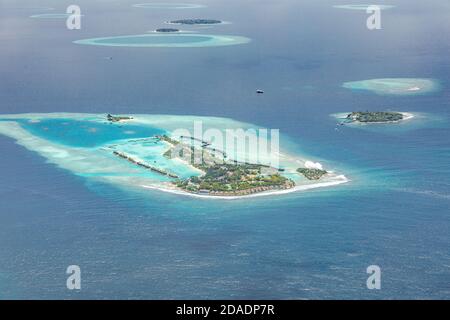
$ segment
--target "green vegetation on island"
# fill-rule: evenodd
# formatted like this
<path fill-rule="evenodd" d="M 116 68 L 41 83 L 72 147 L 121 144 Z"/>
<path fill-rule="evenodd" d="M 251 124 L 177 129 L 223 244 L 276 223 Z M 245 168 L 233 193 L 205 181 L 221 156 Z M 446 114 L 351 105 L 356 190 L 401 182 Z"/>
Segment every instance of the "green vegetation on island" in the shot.
<path fill-rule="evenodd" d="M 371 112 L 368 111 L 364 112 L 353 112 L 350 114 L 348 114 L 346 119 L 353 122 L 354 121 L 365 123 L 380 122 L 395 122 L 403 119 L 403 114 L 398 112 Z"/>
<path fill-rule="evenodd" d="M 303 175 L 309 180 L 318 180 L 323 176 L 327 174 L 327 171 L 325 170 L 319 169 L 303 168 L 299 168 L 298 167 L 297 172 Z"/>
<path fill-rule="evenodd" d="M 107 120 L 111 122 L 118 122 L 126 120 L 131 120 L 134 118 L 127 116 L 114 116 L 110 114 L 107 115 Z"/>
<path fill-rule="evenodd" d="M 223 22 L 219 20 L 209 19 L 179 19 L 181 20 L 176 20 L 170 21 L 170 23 L 177 24 L 193 25 L 202 24 L 219 24 Z"/>
<path fill-rule="evenodd" d="M 179 141 L 172 139 L 168 136 L 166 135 L 161 135 L 159 136 L 160 135 L 156 136 L 156 138 L 162 141 L 164 141 L 170 144 L 174 145 L 178 145 L 179 143 Z"/>
<path fill-rule="evenodd" d="M 184 180 L 180 180 L 176 182 L 177 187 L 184 189 L 191 192 L 195 192 L 222 195 L 242 195 L 266 191 L 274 189 L 287 189 L 295 186 L 294 182 L 276 173 L 266 175 L 261 172 L 261 168 L 257 165 L 229 164 L 217 164 L 213 165 L 204 165 L 200 166 L 206 173 L 201 176 L 193 176 Z"/>
<path fill-rule="evenodd" d="M 166 33 L 178 32 L 180 31 L 179 29 L 171 28 L 160 28 L 155 30 L 157 31 L 155 32 Z"/>

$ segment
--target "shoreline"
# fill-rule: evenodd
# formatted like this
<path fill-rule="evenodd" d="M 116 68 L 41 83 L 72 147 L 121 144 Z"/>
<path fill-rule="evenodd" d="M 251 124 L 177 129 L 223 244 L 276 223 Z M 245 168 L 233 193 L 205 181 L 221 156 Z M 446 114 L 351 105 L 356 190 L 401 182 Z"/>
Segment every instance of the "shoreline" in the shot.
<path fill-rule="evenodd" d="M 154 186 L 141 184 L 140 187 L 147 189 L 151 189 L 174 194 L 188 196 L 197 198 L 208 199 L 235 200 L 258 197 L 279 195 L 314 189 L 334 186 L 350 182 L 351 180 L 343 175 L 340 175 L 333 178 L 340 180 L 319 182 L 318 183 L 299 185 L 289 189 L 264 191 L 263 192 L 246 195 L 238 196 L 225 196 L 205 195 L 187 192 L 182 190 L 175 187 L 172 188 L 163 186 Z"/>
<path fill-rule="evenodd" d="M 415 117 L 416 116 L 412 113 L 406 112 L 400 112 L 404 117 L 401 121 L 409 120 Z"/>

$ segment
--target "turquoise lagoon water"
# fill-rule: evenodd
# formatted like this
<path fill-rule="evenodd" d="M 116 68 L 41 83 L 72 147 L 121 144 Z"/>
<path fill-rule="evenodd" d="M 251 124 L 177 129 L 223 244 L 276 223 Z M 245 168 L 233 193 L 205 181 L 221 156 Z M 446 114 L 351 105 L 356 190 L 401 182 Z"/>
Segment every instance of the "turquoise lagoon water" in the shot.
<path fill-rule="evenodd" d="M 55 142 L 66 145 L 78 147 L 96 147 L 113 141 L 123 139 L 144 138 L 164 133 L 163 130 L 149 126 L 141 126 L 118 123 L 114 123 L 95 121 L 64 119 L 59 118 L 57 119 L 43 119 L 36 121 L 27 119 L 23 120 L 19 120 L 20 125 L 34 135 Z"/>
<path fill-rule="evenodd" d="M 208 128 L 221 128 L 220 130 L 240 128 L 245 130 L 256 126 L 222 118 L 194 118 L 186 116 L 162 115 L 134 115 L 132 120 L 112 123 L 106 120 L 106 115 L 78 114 L 53 114 L 6 115 L 0 118 L 0 132 L 15 139 L 20 144 L 44 156 L 51 162 L 78 175 L 95 178 L 106 177 L 123 177 L 121 181 L 109 181 L 120 185 L 124 183 L 137 186 L 146 185 L 155 186 L 155 183 L 173 181 L 166 176 L 140 168 L 133 164 L 114 155 L 112 151 L 118 151 L 177 175 L 181 178 L 187 178 L 193 175 L 200 175 L 199 171 L 187 165 L 184 161 L 167 159 L 164 154 L 168 149 L 168 145 L 155 137 L 164 134 L 169 135 L 176 134 L 173 130 L 183 128 L 182 134 L 195 135 L 198 129 L 194 129 L 195 121 L 204 129 L 199 134 L 203 135 Z M 227 150 L 228 159 L 236 159 L 240 161 L 270 161 L 261 157 L 256 160 L 251 160 L 246 156 L 248 152 L 236 145 L 233 151 Z M 291 166 L 298 167 L 299 163 L 293 163 L 295 155 L 280 158 L 280 167 Z M 184 143 L 190 143 L 199 147 L 202 143 L 188 139 Z M 226 149 L 224 145 L 215 145 L 213 140 L 210 148 Z M 295 173 L 290 175 L 295 181 L 304 180 Z M 266 140 L 270 146 L 271 135 L 258 138 Z M 138 176 L 151 180 L 134 180 Z M 257 139 L 259 133 L 255 132 Z"/>
<path fill-rule="evenodd" d="M 42 23 L 30 29 L 30 11 L 7 9 L 17 7 L 17 1 L 4 0 L 0 16 L 6 27 L 0 34 L 3 45 L 0 54 L 0 113 L 5 114 L 62 112 L 108 114 L 187 114 L 194 118 L 200 116 L 230 118 L 268 128 L 279 128 L 284 139 L 281 145 L 293 153 L 303 155 L 351 178 L 350 184 L 271 197 L 236 200 L 205 200 L 102 182 L 89 176 L 91 167 L 75 167 L 77 175 L 55 164 L 65 158 L 50 160 L 17 144 L 15 140 L 0 134 L 2 157 L 0 164 L 0 298 L 51 299 L 159 299 L 163 298 L 292 299 L 448 299 L 450 295 L 450 182 L 450 124 L 450 64 L 448 56 L 449 1 L 439 0 L 431 2 L 392 0 L 395 9 L 382 12 L 383 30 L 367 31 L 365 11 L 335 10 L 336 1 L 272 1 L 252 2 L 232 0 L 211 2 L 201 10 L 202 16 L 233 21 L 229 26 L 214 26 L 214 34 L 229 33 L 253 39 L 244 46 L 181 48 L 129 48 L 75 45 L 71 41 L 108 35 L 133 34 L 159 27 L 164 21 L 185 18 L 185 10 L 140 10 L 118 1 L 111 7 L 106 2 L 81 0 L 78 5 L 87 13 L 80 32 Z M 388 95 L 342 88 L 343 82 L 387 78 L 437 79 L 443 88 L 426 94 Z M 385 109 L 424 114 L 425 118 L 403 124 L 401 129 L 392 126 L 340 127 L 330 114 L 356 110 L 375 110 Z M 77 263 L 82 268 L 82 290 L 77 292 L 66 290 L 66 267 Z M 382 290 L 368 290 L 366 268 L 375 263 L 382 269 Z M 121 170 L 138 180 L 142 177 L 125 163 Z M 45 5 L 61 9 L 59 0 L 48 0 Z M 102 158 L 105 173 L 111 162 Z M 265 90 L 263 96 L 255 93 L 257 88 Z"/>
<path fill-rule="evenodd" d="M 125 122 L 116 123 L 106 122 L 106 116 L 83 116 L 77 115 L 73 118 L 63 116 L 57 117 L 53 115 L 48 118 L 34 115 L 30 118 L 23 116 L 19 118 L 12 116 L 0 120 L 0 127 L 4 121 L 17 123 L 32 136 L 25 135 L 19 131 L 12 135 L 20 142 L 35 137 L 41 139 L 30 143 L 25 143 L 28 149 L 38 152 L 57 165 L 81 176 L 90 178 L 121 177 L 127 179 L 127 184 L 142 184 L 146 181 L 150 185 L 156 182 L 169 182 L 174 180 L 163 175 L 144 169 L 140 169 L 135 165 L 112 154 L 113 151 L 123 152 L 149 164 L 176 174 L 181 178 L 187 178 L 193 175 L 198 175 L 199 171 L 194 169 L 181 161 L 170 160 L 163 156 L 164 152 L 168 149 L 167 145 L 155 138 L 156 135 L 169 134 L 165 129 L 155 127 L 148 124 L 132 124 Z M 140 177 L 150 179 L 138 182 L 132 178 Z M 125 182 L 112 181 L 120 184 Z"/>

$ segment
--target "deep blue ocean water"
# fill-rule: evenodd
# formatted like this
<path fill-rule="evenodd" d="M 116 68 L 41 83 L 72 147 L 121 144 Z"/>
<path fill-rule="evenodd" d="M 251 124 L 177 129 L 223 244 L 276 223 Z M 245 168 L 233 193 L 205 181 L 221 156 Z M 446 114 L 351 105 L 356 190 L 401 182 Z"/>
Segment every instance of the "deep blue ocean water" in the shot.
<path fill-rule="evenodd" d="M 368 31 L 364 11 L 339 10 L 331 6 L 353 1 L 213 1 L 203 9 L 153 10 L 132 7 L 133 1 L 78 1 L 83 13 L 82 30 L 67 30 L 63 19 L 30 19 L 29 15 L 47 12 L 36 7 L 54 7 L 57 14 L 66 10 L 57 0 L 25 1 L 0 0 L 0 112 L 6 114 L 28 112 L 58 112 L 180 114 L 227 117 L 269 128 L 277 128 L 294 144 L 289 147 L 324 162 L 326 167 L 345 173 L 353 182 L 342 186 L 269 198 L 232 201 L 206 201 L 152 191 L 123 189 L 73 175 L 56 167 L 5 137 L 0 135 L 1 160 L 0 199 L 0 298 L 32 299 L 79 298 L 280 298 L 337 298 L 356 299 L 429 298 L 448 299 L 450 295 L 450 139 L 450 79 L 449 2 L 444 0 L 424 2 L 403 0 L 381 1 L 398 7 L 382 12 L 382 30 Z M 143 33 L 164 26 L 164 21 L 185 18 L 210 18 L 233 22 L 197 31 L 203 33 L 240 35 L 253 39 L 249 44 L 213 48 L 127 48 L 82 46 L 71 43 L 79 39 Z M 377 95 L 340 88 L 343 82 L 386 77 L 438 78 L 443 89 L 434 94 L 402 97 Z M 429 119 L 395 128 L 383 126 L 367 128 L 336 127 L 336 120 L 329 114 L 355 110 L 376 110 L 380 108 L 429 114 Z M 82 290 L 77 292 L 66 290 L 66 268 L 73 263 L 82 269 Z M 366 267 L 375 264 L 382 268 L 382 290 L 366 289 Z M 264 95 L 255 94 L 256 89 L 264 89 Z"/>

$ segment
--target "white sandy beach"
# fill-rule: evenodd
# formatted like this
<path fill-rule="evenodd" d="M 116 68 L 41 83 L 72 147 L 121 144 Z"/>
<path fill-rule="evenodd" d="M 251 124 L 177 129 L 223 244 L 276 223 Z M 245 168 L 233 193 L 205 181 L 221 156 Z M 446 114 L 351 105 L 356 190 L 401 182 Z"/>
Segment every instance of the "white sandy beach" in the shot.
<path fill-rule="evenodd" d="M 403 114 L 403 119 L 399 121 L 411 120 L 409 119 L 411 119 L 415 117 L 416 116 L 412 113 L 405 112 L 401 112 L 402 116 Z"/>
<path fill-rule="evenodd" d="M 278 190 L 274 190 L 247 195 L 239 196 L 223 196 L 205 195 L 186 192 L 175 187 L 171 185 L 158 185 L 160 186 L 141 185 L 142 188 L 157 190 L 174 194 L 193 197 L 197 198 L 208 199 L 213 199 L 233 200 L 258 197 L 279 195 L 308 190 L 327 187 L 334 186 L 350 182 L 348 178 L 343 175 L 335 176 L 332 181 L 320 182 L 311 184 L 299 185 L 289 189 Z"/>

